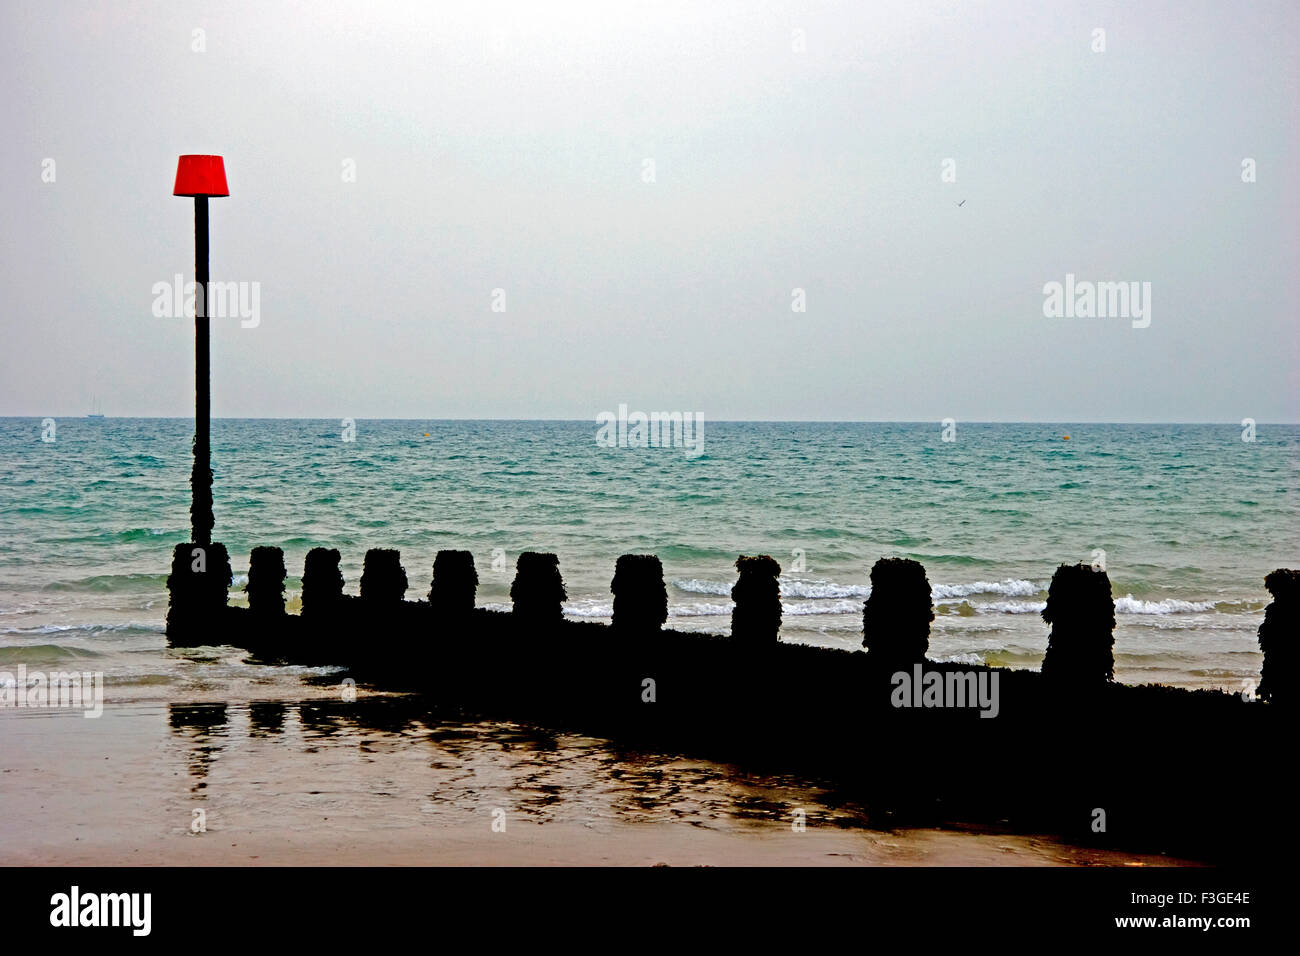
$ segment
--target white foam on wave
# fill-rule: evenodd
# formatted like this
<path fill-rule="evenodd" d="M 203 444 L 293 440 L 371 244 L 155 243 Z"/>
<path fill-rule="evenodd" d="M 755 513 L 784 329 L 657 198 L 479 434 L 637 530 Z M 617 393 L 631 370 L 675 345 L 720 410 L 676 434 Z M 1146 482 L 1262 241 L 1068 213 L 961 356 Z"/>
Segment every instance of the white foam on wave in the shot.
<path fill-rule="evenodd" d="M 669 608 L 669 617 L 696 617 L 729 616 L 735 604 L 729 602 L 725 604 L 709 603 L 702 603 L 673 606 Z"/>
<path fill-rule="evenodd" d="M 1046 582 L 1035 582 L 1023 579 L 1008 578 L 1001 581 L 981 581 L 966 583 L 932 585 L 932 596 L 937 600 L 962 598 L 978 594 L 998 594 L 1010 597 L 1026 597 L 1035 595 L 1046 589 Z M 871 585 L 843 584 L 821 580 L 807 580 L 782 576 L 779 581 L 781 597 L 816 599 L 832 599 L 857 597 L 865 599 L 871 595 Z M 730 596 L 732 582 L 721 582 L 696 579 L 682 579 L 671 582 L 675 587 L 684 592 L 724 596 Z"/>
<path fill-rule="evenodd" d="M 726 603 L 700 603 L 671 606 L 668 611 L 670 617 L 694 617 L 729 616 L 734 606 L 730 601 Z M 593 601 L 563 604 L 562 610 L 566 616 L 584 619 L 611 618 L 613 610 L 612 604 Z M 491 605 L 494 609 L 510 611 L 511 605 Z"/>
<path fill-rule="evenodd" d="M 861 602 L 855 600 L 783 602 L 782 610 L 783 616 L 834 615 L 860 614 L 862 609 Z M 669 606 L 669 617 L 699 617 L 730 616 L 735 604 L 729 601 L 724 603 L 704 602 Z M 598 619 L 611 617 L 613 609 L 610 603 L 593 600 L 563 604 L 563 612 L 566 616 L 583 619 Z M 497 609 L 510 610 L 509 605 L 497 605 Z"/>
<path fill-rule="evenodd" d="M 978 612 L 1016 614 L 1025 614 L 1040 613 L 1046 606 L 1046 602 L 998 601 L 1000 602 L 982 602 L 973 604 L 972 607 Z"/>
<path fill-rule="evenodd" d="M 855 597 L 866 598 L 871 592 L 870 585 L 847 585 L 817 580 L 806 580 L 784 577 L 778 579 L 780 593 L 783 598 L 830 599 Z M 719 582 L 696 579 L 684 579 L 671 582 L 675 587 L 684 592 L 729 597 L 734 582 Z"/>
<path fill-rule="evenodd" d="M 935 662 L 940 663 L 953 663 L 962 664 L 973 666 L 983 665 L 985 663 L 984 659 L 979 653 L 959 653 L 951 655 L 934 658 Z"/>
<path fill-rule="evenodd" d="M 711 594 L 723 596 L 730 596 L 731 583 L 724 583 L 705 581 L 697 579 L 687 579 L 685 580 L 674 580 L 672 584 L 680 590 L 690 593 Z"/>
<path fill-rule="evenodd" d="M 814 602 L 782 602 L 782 616 L 834 615 L 861 614 L 862 606 L 858 601 Z M 700 603 L 684 605 L 676 605 L 669 608 L 669 617 L 729 616 L 734 608 L 734 602 L 725 603 Z"/>
<path fill-rule="evenodd" d="M 1037 594 L 1046 589 L 1046 582 L 1032 582 L 1028 580 L 1007 578 L 999 582 L 980 581 L 962 584 L 932 584 L 932 595 L 934 599 L 964 598 L 975 594 L 999 594 L 1008 597 L 1029 597 Z"/>
<path fill-rule="evenodd" d="M 872 588 L 868 585 L 845 585 L 821 581 L 806 581 L 782 577 L 779 580 L 781 596 L 818 599 L 848 598 L 855 597 L 864 599 L 870 595 Z"/>
<path fill-rule="evenodd" d="M 81 631 L 90 634 L 136 630 L 165 633 L 165 625 L 152 622 L 129 621 L 112 623 L 92 623 L 76 625 L 49 625 L 38 628 L 28 629 L 12 629 L 0 630 L 0 634 L 41 634 L 74 631 Z"/>
<path fill-rule="evenodd" d="M 1164 615 L 1180 613 L 1197 613 L 1213 610 L 1216 604 L 1211 601 L 1189 601 L 1174 599 L 1166 599 L 1158 601 L 1146 601 L 1135 599 L 1129 594 L 1124 597 L 1115 600 L 1116 612 L 1125 614 Z"/>
<path fill-rule="evenodd" d="M 562 608 L 564 614 L 581 618 L 607 618 L 612 616 L 612 604 L 592 601 L 564 604 Z"/>
<path fill-rule="evenodd" d="M 786 617 L 803 617 L 810 614 L 862 614 L 862 601 L 785 601 L 781 606 L 781 613 Z M 728 617 L 736 605 L 733 601 L 721 602 L 702 601 L 697 604 L 673 605 L 668 608 L 668 618 L 717 618 Z M 564 613 L 573 618 L 607 618 L 614 613 L 614 606 L 593 601 L 586 601 L 579 604 L 564 604 Z"/>
<path fill-rule="evenodd" d="M 0 629 L 0 635 L 24 636 L 53 634 L 82 629 L 75 625 L 45 625 L 32 628 L 10 628 Z"/>
<path fill-rule="evenodd" d="M 1117 614 L 1134 615 L 1165 615 L 1206 612 L 1214 609 L 1215 603 L 1211 601 L 1190 601 L 1174 599 L 1166 599 L 1158 601 L 1147 601 L 1136 599 L 1131 594 L 1115 600 L 1115 609 Z M 1000 601 L 975 603 L 971 606 L 978 612 L 1021 614 L 1040 613 L 1046 606 L 1045 602 Z"/>
<path fill-rule="evenodd" d="M 825 582 L 781 579 L 782 611 L 787 616 L 828 615 L 860 615 L 863 609 L 861 596 L 871 588 Z M 963 584 L 935 585 L 933 591 L 937 602 L 949 608 L 956 602 L 967 603 L 978 614 L 1040 614 L 1046 605 L 1043 601 L 1004 600 L 981 602 L 966 602 L 967 595 L 997 594 L 1009 597 L 1027 597 L 1040 593 L 1046 583 L 1009 578 L 999 582 L 981 581 Z M 1171 599 L 1148 601 L 1134 599 L 1130 594 L 1115 601 L 1117 614 L 1159 616 L 1210 611 L 1215 608 L 1214 602 Z M 671 605 L 668 610 L 670 618 L 729 616 L 735 604 L 728 600 L 724 602 L 697 602 Z M 582 619 L 609 619 L 614 609 L 609 601 L 594 598 L 563 604 L 565 616 Z M 730 598 L 730 583 L 687 579 L 672 582 L 678 589 L 691 593 Z M 511 611 L 511 604 L 487 604 L 490 610 Z"/>
<path fill-rule="evenodd" d="M 801 615 L 826 614 L 834 615 L 843 614 L 861 614 L 863 609 L 861 601 L 836 601 L 819 603 L 809 602 L 796 602 L 783 605 L 783 614 L 796 616 Z"/>

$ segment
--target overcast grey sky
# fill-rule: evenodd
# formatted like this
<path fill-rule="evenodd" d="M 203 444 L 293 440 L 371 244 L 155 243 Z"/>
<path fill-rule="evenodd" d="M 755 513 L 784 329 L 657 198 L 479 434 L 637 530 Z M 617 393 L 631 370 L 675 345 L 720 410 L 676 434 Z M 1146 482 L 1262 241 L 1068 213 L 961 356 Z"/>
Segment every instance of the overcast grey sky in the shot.
<path fill-rule="evenodd" d="M 0 350 L 0 415 L 82 415 L 96 395 L 109 415 L 192 414 L 192 324 L 152 315 L 153 284 L 193 273 L 193 201 L 170 196 L 179 153 L 223 154 L 232 196 L 212 201 L 212 279 L 260 283 L 260 324 L 213 323 L 214 416 L 589 418 L 615 408 L 681 410 L 721 419 L 1300 421 L 1296 116 L 1299 3 L 1273 2 L 726 3 L 598 0 L 492 2 L 168 3 L 7 0 L 0 6 L 3 346 Z M 1136 329 L 1127 318 L 1045 318 L 1043 286 L 1070 273 L 1080 281 L 1151 282 L 1150 326 Z M 1255 160 L 1257 182 L 1242 182 L 1243 159 Z M 805 289 L 806 312 L 792 312 L 793 289 Z M 493 289 L 505 289 L 505 313 L 492 312 Z M 942 182 L 944 159 L 954 159 L 956 182 Z"/>

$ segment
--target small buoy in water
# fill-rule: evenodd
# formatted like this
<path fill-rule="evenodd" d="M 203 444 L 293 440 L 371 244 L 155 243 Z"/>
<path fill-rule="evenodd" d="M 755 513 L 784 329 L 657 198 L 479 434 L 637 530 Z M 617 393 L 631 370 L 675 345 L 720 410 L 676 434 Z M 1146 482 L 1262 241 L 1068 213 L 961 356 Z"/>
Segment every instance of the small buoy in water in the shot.
<path fill-rule="evenodd" d="M 429 433 L 424 433 L 424 437 L 430 437 Z"/>
<path fill-rule="evenodd" d="M 1063 440 L 1067 440 L 1066 441 L 1070 440 L 1070 436 L 1069 435 L 1065 435 L 1064 437 L 1063 435 Z"/>

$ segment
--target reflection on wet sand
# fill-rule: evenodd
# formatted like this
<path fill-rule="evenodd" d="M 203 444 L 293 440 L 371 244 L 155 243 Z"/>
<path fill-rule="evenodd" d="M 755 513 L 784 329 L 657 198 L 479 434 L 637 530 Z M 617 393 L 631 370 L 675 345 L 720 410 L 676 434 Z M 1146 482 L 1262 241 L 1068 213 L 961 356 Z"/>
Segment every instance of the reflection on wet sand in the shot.
<path fill-rule="evenodd" d="M 249 705 L 250 717 L 250 735 L 256 737 L 264 737 L 282 734 L 287 708 L 282 702 L 271 702 L 253 702 Z"/>
<path fill-rule="evenodd" d="M 495 811 L 514 824 L 556 825 L 553 832 L 581 831 L 624 832 L 629 824 L 680 836 L 707 831 L 760 835 L 797 832 L 796 820 L 805 820 L 808 831 L 858 831 L 870 848 L 893 847 L 907 827 L 940 825 L 942 820 L 903 819 L 892 811 L 794 777 L 751 773 L 733 766 L 671 754 L 637 751 L 600 739 L 439 710 L 417 697 L 375 696 L 351 701 L 253 702 L 227 705 L 169 705 L 169 727 L 191 779 L 191 792 L 222 801 L 230 818 L 247 808 L 270 832 L 304 832 L 320 826 L 347 830 L 360 837 L 383 829 L 433 825 L 442 830 L 486 831 Z M 1038 847 L 1050 846 L 1051 863 L 1116 862 L 1109 854 L 1035 840 Z M 980 832 L 990 840 L 1020 841 L 1020 851 L 1029 838 Z M 219 762 L 228 764 L 220 788 L 209 780 Z"/>
<path fill-rule="evenodd" d="M 351 753 L 372 762 L 394 755 L 395 786 L 421 794 L 426 814 L 482 813 L 497 807 L 537 823 L 617 821 L 654 823 L 675 822 L 708 827 L 723 821 L 790 824 L 795 808 L 805 812 L 808 825 L 868 826 L 864 808 L 816 802 L 820 792 L 793 778 L 754 775 L 729 766 L 664 754 L 630 750 L 599 739 L 514 723 L 440 714 L 417 699 L 380 697 L 346 703 L 329 701 L 169 704 L 169 726 L 183 753 L 194 793 L 206 789 L 213 766 L 225 753 L 274 747 L 285 777 L 291 775 L 296 757 Z M 418 753 L 418 766 L 408 758 Z"/>
<path fill-rule="evenodd" d="M 186 741 L 189 757 L 188 762 L 190 774 L 194 779 L 193 790 L 197 792 L 205 788 L 210 767 L 213 761 L 219 758 L 224 748 L 222 741 L 227 737 L 228 729 L 227 705 L 218 703 L 202 703 L 189 705 L 173 705 L 169 710 L 169 724 L 172 732 Z"/>
<path fill-rule="evenodd" d="M 366 694 L 348 703 L 317 698 L 251 700 L 231 695 L 187 704 L 139 701 L 106 707 L 102 720 L 87 721 L 75 713 L 30 710 L 0 711 L 0 739 L 5 740 L 0 809 L 6 839 L 0 841 L 0 865 L 431 865 L 1152 865 L 1184 861 L 1069 845 L 1057 839 L 946 824 L 938 814 L 902 816 L 873 793 L 822 788 L 815 780 L 791 778 L 524 724 L 486 720 L 410 698 Z"/>

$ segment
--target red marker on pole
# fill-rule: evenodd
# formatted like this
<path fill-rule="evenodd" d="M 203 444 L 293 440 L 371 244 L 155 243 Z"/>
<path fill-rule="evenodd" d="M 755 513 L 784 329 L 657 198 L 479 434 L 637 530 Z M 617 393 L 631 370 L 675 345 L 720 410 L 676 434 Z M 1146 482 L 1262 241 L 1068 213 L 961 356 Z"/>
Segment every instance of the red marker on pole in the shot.
<path fill-rule="evenodd" d="M 210 361 L 208 301 L 208 197 L 225 197 L 229 195 L 222 156 L 209 155 L 183 155 L 179 157 L 173 195 L 195 198 L 195 431 L 191 480 L 192 500 L 191 508 L 192 540 L 197 545 L 209 545 L 214 524 L 210 454 Z"/>

